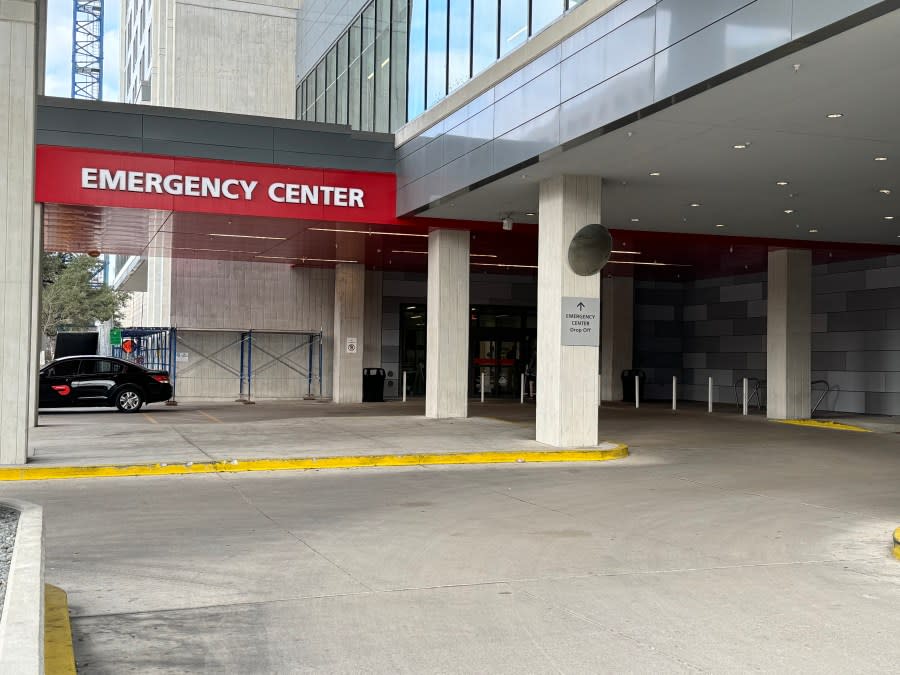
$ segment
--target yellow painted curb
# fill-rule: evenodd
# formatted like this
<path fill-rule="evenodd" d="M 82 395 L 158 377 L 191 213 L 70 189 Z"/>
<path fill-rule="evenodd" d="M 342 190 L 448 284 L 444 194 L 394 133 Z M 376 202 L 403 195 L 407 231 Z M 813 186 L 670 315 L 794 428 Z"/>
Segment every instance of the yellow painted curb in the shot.
<path fill-rule="evenodd" d="M 586 449 L 553 451 L 483 452 L 440 454 L 408 454 L 343 456 L 316 458 L 303 458 L 236 460 L 197 463 L 191 462 L 167 464 L 84 466 L 14 467 L 0 468 L 0 481 L 44 480 L 107 477 L 149 476 L 268 471 L 334 469 L 374 467 L 399 467 L 404 466 L 555 462 L 596 462 L 626 458 L 629 454 L 628 446 L 618 445 L 611 449 Z"/>
<path fill-rule="evenodd" d="M 45 584 L 45 627 L 44 652 L 45 674 L 50 675 L 76 675 L 76 670 L 69 613 L 66 592 L 56 586 Z"/>
<path fill-rule="evenodd" d="M 866 433 L 871 433 L 872 430 L 857 426 L 844 424 L 836 422 L 805 419 L 803 420 L 771 420 L 778 423 L 799 426 L 836 430 L 857 432 Z"/>
<path fill-rule="evenodd" d="M 894 557 L 898 560 L 900 560 L 900 528 L 896 528 L 893 534 L 893 545 L 892 552 Z"/>

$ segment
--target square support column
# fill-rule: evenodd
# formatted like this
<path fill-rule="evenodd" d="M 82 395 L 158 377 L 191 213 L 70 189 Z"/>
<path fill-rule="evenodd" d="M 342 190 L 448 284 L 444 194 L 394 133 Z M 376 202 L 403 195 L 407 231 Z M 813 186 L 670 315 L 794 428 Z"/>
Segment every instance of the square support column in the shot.
<path fill-rule="evenodd" d="M 782 249 L 769 251 L 768 258 L 767 344 L 767 414 L 770 419 L 806 419 L 811 415 L 811 252 L 807 250 Z"/>
<path fill-rule="evenodd" d="M 355 263 L 340 263 L 335 266 L 334 338 L 333 359 L 333 387 L 332 398 L 334 403 L 361 403 L 363 391 L 362 386 L 362 377 L 364 345 L 364 321 L 365 269 L 364 265 Z"/>
<path fill-rule="evenodd" d="M 634 292 L 633 277 L 607 277 L 602 279 L 602 306 L 601 369 L 601 393 L 603 401 L 621 401 L 623 396 L 621 372 L 633 368 Z"/>
<path fill-rule="evenodd" d="M 600 283 L 598 275 L 586 277 L 576 275 L 568 266 L 568 247 L 575 233 L 586 224 L 600 223 L 601 181 L 599 177 L 562 175 L 542 181 L 540 188 L 538 259 L 538 311 L 536 440 L 557 447 L 589 447 L 598 444 L 598 396 L 599 348 L 594 346 L 562 346 L 562 303 L 564 297 L 599 299 Z"/>
<path fill-rule="evenodd" d="M 467 418 L 468 388 L 469 329 L 470 237 L 469 231 L 435 230 L 429 234 L 428 261 L 427 318 L 426 399 L 426 418 Z"/>
<path fill-rule="evenodd" d="M 39 81 L 37 71 L 39 41 L 37 26 L 39 4 L 31 0 L 16 2 L 0 0 L 0 44 L 4 53 L 0 60 L 0 177 L 0 238 L 4 244 L 0 252 L 0 333 L 0 464 L 24 464 L 27 460 L 28 430 L 32 423 L 30 412 L 34 410 L 35 380 L 30 370 L 35 366 L 33 344 L 37 334 L 34 308 L 39 296 L 33 269 L 40 244 L 40 229 L 36 227 L 34 204 L 34 130 L 36 90 Z"/>

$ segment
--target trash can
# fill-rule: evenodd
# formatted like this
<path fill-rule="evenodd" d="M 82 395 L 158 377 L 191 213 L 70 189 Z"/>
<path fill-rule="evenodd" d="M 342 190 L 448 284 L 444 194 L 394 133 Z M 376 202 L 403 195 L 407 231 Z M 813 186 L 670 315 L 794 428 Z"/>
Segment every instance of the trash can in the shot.
<path fill-rule="evenodd" d="M 640 401 L 645 401 L 646 383 L 646 373 L 641 370 L 624 370 L 621 375 L 623 390 L 623 402 L 635 402 L 635 376 L 638 376 L 640 392 L 639 393 Z"/>
<path fill-rule="evenodd" d="M 386 377 L 385 370 L 381 368 L 367 368 L 363 370 L 363 402 L 384 402 L 384 386 Z"/>

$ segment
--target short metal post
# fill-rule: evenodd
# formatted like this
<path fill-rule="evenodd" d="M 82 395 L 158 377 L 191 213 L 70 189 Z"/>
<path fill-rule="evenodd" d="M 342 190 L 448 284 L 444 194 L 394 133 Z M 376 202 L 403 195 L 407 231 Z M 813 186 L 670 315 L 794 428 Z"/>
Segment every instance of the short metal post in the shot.
<path fill-rule="evenodd" d="M 635 407 L 636 409 L 640 407 L 640 393 L 639 386 L 640 388 L 639 380 L 639 376 L 635 375 Z"/>
<path fill-rule="evenodd" d="M 252 329 L 248 331 L 247 369 L 247 398 L 245 403 L 249 404 L 253 404 L 252 397 L 252 352 L 253 348 L 252 344 L 253 340 L 252 335 Z"/>
<path fill-rule="evenodd" d="M 484 403 L 485 397 L 485 375 L 483 370 L 480 375 L 480 397 L 481 403 Z"/>
<path fill-rule="evenodd" d="M 747 417 L 749 410 L 749 385 L 748 378 L 744 377 L 743 380 L 743 415 Z"/>
<path fill-rule="evenodd" d="M 672 409 L 673 411 L 677 410 L 677 377 L 673 375 L 672 380 Z"/>
<path fill-rule="evenodd" d="M 524 404 L 525 396 L 525 375 L 523 374 L 521 375 L 520 396 L 520 404 Z"/>
<path fill-rule="evenodd" d="M 402 374 L 402 402 L 405 403 L 407 402 L 407 372 L 404 370 Z"/>
<path fill-rule="evenodd" d="M 532 379 L 529 383 L 530 399 L 534 399 L 535 395 L 534 388 L 534 382 Z"/>
<path fill-rule="evenodd" d="M 711 413 L 713 412 L 713 378 L 709 376 L 708 381 L 708 412 Z"/>

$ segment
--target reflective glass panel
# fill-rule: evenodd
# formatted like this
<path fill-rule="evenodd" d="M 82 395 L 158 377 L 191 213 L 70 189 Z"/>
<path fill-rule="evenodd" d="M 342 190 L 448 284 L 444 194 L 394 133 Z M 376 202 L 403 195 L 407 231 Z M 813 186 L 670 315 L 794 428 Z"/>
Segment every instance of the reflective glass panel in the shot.
<path fill-rule="evenodd" d="M 474 0 L 472 62 L 473 75 L 485 69 L 497 60 L 498 50 L 498 0 Z"/>
<path fill-rule="evenodd" d="M 376 0 L 375 77 L 375 116 L 374 131 L 384 133 L 390 132 L 390 93 L 391 29 L 390 16 L 392 0 Z"/>
<path fill-rule="evenodd" d="M 391 115 L 390 132 L 395 131 L 406 122 L 407 106 L 406 101 L 407 71 L 408 7 L 408 0 L 394 0 L 392 15 L 391 60 Z"/>
<path fill-rule="evenodd" d="M 306 111 L 303 119 L 307 121 L 315 121 L 315 70 L 305 79 L 305 84 L 306 94 L 305 99 Z"/>
<path fill-rule="evenodd" d="M 349 32 L 349 48 L 348 85 L 349 91 L 348 122 L 353 129 L 360 129 L 360 119 L 361 66 L 360 56 L 361 34 L 361 17 L 358 17 L 351 26 Z"/>
<path fill-rule="evenodd" d="M 564 6 L 565 0 L 534 0 L 532 4 L 531 25 L 531 34 L 534 35 L 555 19 L 564 13 Z"/>
<path fill-rule="evenodd" d="M 528 0 L 501 0 L 500 29 L 500 55 L 503 56 L 525 41 L 528 37 Z"/>
<path fill-rule="evenodd" d="M 315 120 L 318 122 L 325 122 L 325 61 L 324 59 L 316 66 L 316 91 Z"/>
<path fill-rule="evenodd" d="M 411 8 L 409 32 L 409 46 L 408 91 L 407 119 L 411 120 L 425 111 L 425 73 L 426 61 L 425 57 L 426 39 L 426 0 L 411 0 Z"/>
<path fill-rule="evenodd" d="M 364 11 L 362 15 L 362 43 L 361 66 L 362 77 L 360 129 L 366 131 L 374 131 L 375 78 L 375 6 L 373 2 Z"/>
<path fill-rule="evenodd" d="M 325 101 L 326 110 L 325 121 L 329 123 L 334 123 L 336 118 L 336 64 L 337 58 L 336 45 L 328 53 L 326 57 L 326 103 Z"/>
<path fill-rule="evenodd" d="M 471 70 L 471 0 L 450 0 L 449 25 L 448 91 L 451 91 L 465 82 L 470 78 Z"/>
<path fill-rule="evenodd" d="M 336 115 L 335 119 L 336 123 L 344 125 L 348 123 L 348 53 L 349 41 L 348 34 L 344 33 L 337 43 L 337 72 Z"/>
<path fill-rule="evenodd" d="M 429 108 L 446 95 L 447 91 L 447 39 L 448 17 L 448 0 L 429 0 L 428 5 L 427 44 L 427 73 L 426 104 Z"/>

